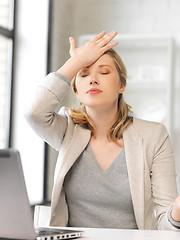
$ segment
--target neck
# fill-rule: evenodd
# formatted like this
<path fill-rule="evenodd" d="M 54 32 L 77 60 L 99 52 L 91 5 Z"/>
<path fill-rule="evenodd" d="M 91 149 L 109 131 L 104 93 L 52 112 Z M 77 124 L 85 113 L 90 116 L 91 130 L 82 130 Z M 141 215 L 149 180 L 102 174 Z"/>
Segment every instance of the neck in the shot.
<path fill-rule="evenodd" d="M 95 138 L 101 140 L 107 140 L 107 133 L 111 126 L 117 111 L 117 108 L 115 108 L 108 110 L 99 109 L 95 110 L 87 107 L 86 110 L 89 117 L 90 117 L 94 124 L 96 128 L 96 134 Z"/>

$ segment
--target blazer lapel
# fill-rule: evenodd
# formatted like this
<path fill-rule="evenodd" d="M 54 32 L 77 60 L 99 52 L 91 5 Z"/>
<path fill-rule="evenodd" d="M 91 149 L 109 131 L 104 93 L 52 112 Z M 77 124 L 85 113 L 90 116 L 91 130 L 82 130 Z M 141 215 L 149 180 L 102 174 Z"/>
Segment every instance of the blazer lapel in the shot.
<path fill-rule="evenodd" d="M 74 133 L 72 138 L 68 143 L 69 147 L 67 147 L 67 149 L 69 148 L 69 151 L 67 151 L 67 161 L 65 162 L 66 164 L 66 170 L 67 170 L 65 174 L 69 171 L 70 168 L 83 151 L 87 145 L 90 139 L 91 134 L 90 130 L 85 129 L 81 127 L 78 125 L 76 125 L 75 128 Z"/>
<path fill-rule="evenodd" d="M 81 127 L 77 125 L 76 124 L 74 130 L 73 134 L 67 134 L 66 138 L 64 141 L 63 146 L 60 152 L 59 151 L 59 156 L 57 160 L 55 171 L 54 184 L 52 197 L 53 207 L 53 211 L 55 206 L 59 205 L 58 204 L 59 199 L 65 175 L 69 170 L 73 164 L 85 148 L 87 145 L 89 141 L 91 133 L 90 131 Z M 63 150 L 66 149 L 65 151 Z"/>
<path fill-rule="evenodd" d="M 123 136 L 127 167 L 129 179 L 130 187 L 134 209 L 135 216 L 138 228 L 143 230 L 144 226 L 144 167 L 143 152 L 142 139 L 138 134 L 136 130 L 133 125 L 132 123 L 124 132 Z"/>

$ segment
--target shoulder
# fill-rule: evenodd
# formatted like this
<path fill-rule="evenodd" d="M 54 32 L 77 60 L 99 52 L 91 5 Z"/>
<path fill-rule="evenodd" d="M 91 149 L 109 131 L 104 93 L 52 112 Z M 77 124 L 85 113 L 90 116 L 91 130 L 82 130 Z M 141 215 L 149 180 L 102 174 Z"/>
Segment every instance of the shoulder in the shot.
<path fill-rule="evenodd" d="M 165 126 L 161 123 L 143 120 L 135 118 L 133 118 L 133 122 L 126 128 L 123 134 L 124 142 L 125 140 L 126 144 L 132 143 L 136 143 L 141 140 L 146 149 L 150 149 L 151 153 L 152 151 L 156 151 L 152 149 L 159 149 L 166 141 L 168 147 L 171 145 L 169 135 L 167 131 Z"/>
<path fill-rule="evenodd" d="M 154 129 L 158 128 L 162 126 L 165 127 L 163 123 L 151 121 L 141 119 L 137 118 L 133 118 L 133 125 L 137 128 L 141 128 L 145 129 L 150 127 Z"/>
<path fill-rule="evenodd" d="M 165 136 L 169 135 L 168 134 L 167 130 L 163 123 L 156 122 L 144 120 L 136 118 L 134 118 L 133 121 L 132 125 L 136 130 L 139 136 L 140 135 L 142 137 L 147 136 L 152 137 L 156 137 L 161 136 L 159 137 Z"/>

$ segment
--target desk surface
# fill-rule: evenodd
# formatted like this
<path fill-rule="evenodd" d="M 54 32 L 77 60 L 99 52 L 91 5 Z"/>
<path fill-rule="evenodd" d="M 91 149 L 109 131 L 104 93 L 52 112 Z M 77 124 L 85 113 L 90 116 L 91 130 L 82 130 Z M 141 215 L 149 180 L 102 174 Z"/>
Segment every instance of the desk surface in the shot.
<path fill-rule="evenodd" d="M 83 240 L 125 240 L 153 240 L 180 240 L 180 231 L 166 231 L 158 230 L 160 231 L 150 230 L 132 230 L 112 229 L 97 229 L 79 228 L 84 231 L 84 237 L 80 239 Z"/>

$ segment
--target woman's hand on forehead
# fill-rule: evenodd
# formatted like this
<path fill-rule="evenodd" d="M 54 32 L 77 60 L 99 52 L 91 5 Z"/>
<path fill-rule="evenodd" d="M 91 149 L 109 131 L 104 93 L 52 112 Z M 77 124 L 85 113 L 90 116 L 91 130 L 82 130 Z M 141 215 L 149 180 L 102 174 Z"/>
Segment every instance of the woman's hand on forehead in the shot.
<path fill-rule="evenodd" d="M 110 43 L 117 34 L 117 32 L 113 31 L 108 34 L 107 35 L 105 31 L 103 31 L 92 39 L 82 46 L 78 48 L 76 46 L 76 42 L 74 38 L 72 37 L 69 38 L 70 44 L 70 54 L 71 58 L 74 58 L 75 56 L 76 61 L 78 61 L 82 68 L 89 66 L 99 59 L 106 51 L 112 48 L 118 44 L 118 42 L 116 41 L 112 43 Z"/>
<path fill-rule="evenodd" d="M 111 42 L 117 34 L 117 32 L 113 31 L 108 34 L 107 35 L 105 31 L 103 31 L 85 44 L 84 45 L 77 48 L 75 39 L 72 37 L 69 38 L 70 46 L 70 51 L 69 49 L 70 55 L 71 57 L 65 63 L 62 67 L 57 70 L 57 72 L 65 76 L 71 81 L 81 69 L 85 68 L 91 65 L 95 62 L 108 50 L 112 48 L 118 44 L 118 42 L 116 41 L 111 43 Z"/>

